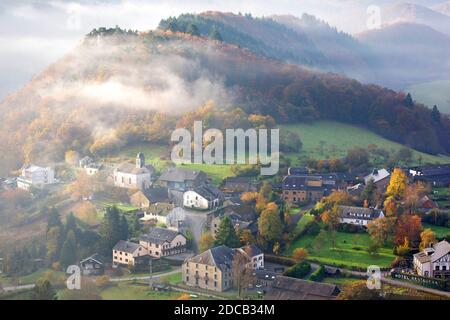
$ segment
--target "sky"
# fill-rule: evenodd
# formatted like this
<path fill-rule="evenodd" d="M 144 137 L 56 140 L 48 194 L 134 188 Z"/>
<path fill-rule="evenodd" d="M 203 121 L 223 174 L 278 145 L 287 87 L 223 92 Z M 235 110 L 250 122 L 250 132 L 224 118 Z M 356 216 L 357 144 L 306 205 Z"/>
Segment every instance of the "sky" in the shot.
<path fill-rule="evenodd" d="M 210 10 L 215 10 L 238 13 L 250 13 L 254 16 L 269 16 L 273 14 L 289 14 L 300 16 L 305 13 L 313 14 L 342 30 L 351 33 L 364 31 L 368 5 L 375 3 L 380 5 L 393 1 L 381 0 L 221 0 L 165 0 L 16 0 L 0 0 L 0 100 L 25 84 L 36 74 L 74 48 L 85 35 L 94 28 L 102 26 L 109 27 L 119 26 L 128 29 L 147 30 L 156 28 L 161 19 L 185 13 L 198 13 Z M 417 0 L 414 2 L 423 2 L 426 0 Z"/>

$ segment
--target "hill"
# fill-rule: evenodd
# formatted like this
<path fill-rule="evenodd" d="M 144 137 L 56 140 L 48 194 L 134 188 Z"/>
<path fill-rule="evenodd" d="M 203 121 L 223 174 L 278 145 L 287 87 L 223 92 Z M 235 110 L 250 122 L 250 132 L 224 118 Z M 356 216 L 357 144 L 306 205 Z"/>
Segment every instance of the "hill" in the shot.
<path fill-rule="evenodd" d="M 431 106 L 433 105 L 437 105 L 442 113 L 450 114 L 450 80 L 443 80 L 441 81 L 434 81 L 411 86 L 408 90 L 408 92 L 411 92 L 417 101 Z"/>
<path fill-rule="evenodd" d="M 435 153 L 450 152 L 450 121 L 447 117 L 434 115 L 426 107 L 412 103 L 404 94 L 373 85 L 364 85 L 356 81 L 334 74 L 315 72 L 302 67 L 266 58 L 246 49 L 218 40 L 177 32 L 159 30 L 139 33 L 115 29 L 99 28 L 90 33 L 78 48 L 37 76 L 23 88 L 0 103 L 0 110 L 4 118 L 0 133 L 3 142 L 0 147 L 2 173 L 19 167 L 25 162 L 50 163 L 63 160 L 66 151 L 75 150 L 82 154 L 104 155 L 111 151 L 141 142 L 167 144 L 174 127 L 191 125 L 193 119 L 207 119 L 207 125 L 218 128 L 248 127 L 264 125 L 271 122 L 265 116 L 271 117 L 278 123 L 295 123 L 320 119 L 328 119 L 363 126 L 387 138 L 426 152 Z M 199 109 L 209 101 L 214 101 L 215 109 Z"/>
<path fill-rule="evenodd" d="M 387 6 L 382 9 L 383 23 L 387 24 L 406 23 L 424 24 L 440 32 L 450 35 L 450 17 L 444 14 L 418 4 L 406 3 L 397 3 L 392 5 Z"/>
<path fill-rule="evenodd" d="M 384 81 L 388 86 L 397 87 L 400 85 L 405 88 L 418 83 L 433 81 L 439 79 L 447 79 L 450 69 L 450 62 L 448 54 L 450 47 L 450 37 L 422 24 L 404 23 L 398 23 L 387 25 L 380 29 L 373 30 L 357 35 L 358 40 L 370 47 L 375 56 L 374 63 L 382 70 L 377 74 L 383 77 L 378 81 Z"/>

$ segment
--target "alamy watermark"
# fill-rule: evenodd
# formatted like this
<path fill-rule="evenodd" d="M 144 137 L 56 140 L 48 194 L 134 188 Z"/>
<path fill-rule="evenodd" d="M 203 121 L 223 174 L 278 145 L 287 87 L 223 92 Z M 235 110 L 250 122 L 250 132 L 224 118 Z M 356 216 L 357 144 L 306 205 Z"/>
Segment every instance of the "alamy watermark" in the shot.
<path fill-rule="evenodd" d="M 190 131 L 184 128 L 176 129 L 171 136 L 171 141 L 178 143 L 172 148 L 171 159 L 175 164 L 240 164 L 261 165 L 260 175 L 275 175 L 279 169 L 279 129 L 246 129 L 225 129 L 225 140 L 223 131 L 216 129 L 208 129 L 203 133 L 203 121 L 194 121 L 193 139 Z"/>
<path fill-rule="evenodd" d="M 368 289 L 372 290 L 377 289 L 375 290 L 380 290 L 381 288 L 381 271 L 380 267 L 375 265 L 372 265 L 367 268 L 367 274 L 368 278 L 366 284 L 367 282 L 367 285 Z"/>
<path fill-rule="evenodd" d="M 81 288 L 81 270 L 79 266 L 75 265 L 71 265 L 67 268 L 66 273 L 70 275 L 66 281 L 66 285 L 68 290 L 80 290 Z"/>
<path fill-rule="evenodd" d="M 381 13 L 381 9 L 379 6 L 375 5 L 369 5 L 366 11 L 368 18 L 366 22 L 367 29 L 370 30 L 380 29 L 382 24 Z"/>

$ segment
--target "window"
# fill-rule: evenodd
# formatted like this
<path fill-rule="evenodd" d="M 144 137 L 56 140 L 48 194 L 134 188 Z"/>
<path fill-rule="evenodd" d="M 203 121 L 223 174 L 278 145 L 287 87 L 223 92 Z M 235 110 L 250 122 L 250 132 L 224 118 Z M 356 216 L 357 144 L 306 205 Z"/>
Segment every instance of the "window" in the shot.
<path fill-rule="evenodd" d="M 214 274 L 214 279 L 218 280 L 217 279 L 217 274 Z"/>
<path fill-rule="evenodd" d="M 440 267 L 439 266 L 435 266 L 435 271 L 439 271 L 440 269 Z"/>
<path fill-rule="evenodd" d="M 189 276 L 186 276 L 186 282 L 189 282 Z"/>
<path fill-rule="evenodd" d="M 208 285 L 208 279 L 205 279 L 205 285 Z"/>
<path fill-rule="evenodd" d="M 446 266 L 442 266 L 442 270 L 445 271 L 447 270 Z"/>
<path fill-rule="evenodd" d="M 214 281 L 214 287 L 217 287 L 217 281 Z"/>
<path fill-rule="evenodd" d="M 186 274 L 189 274 L 189 269 L 186 269 Z"/>

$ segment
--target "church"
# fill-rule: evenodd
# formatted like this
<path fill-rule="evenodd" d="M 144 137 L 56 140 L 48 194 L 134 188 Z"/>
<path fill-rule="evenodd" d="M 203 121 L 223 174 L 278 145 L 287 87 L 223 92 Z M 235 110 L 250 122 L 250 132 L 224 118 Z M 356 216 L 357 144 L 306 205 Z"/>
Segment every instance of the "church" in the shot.
<path fill-rule="evenodd" d="M 136 158 L 136 162 L 135 165 L 127 162 L 120 164 L 114 171 L 114 185 L 121 188 L 134 189 L 144 190 L 150 188 L 152 181 L 152 176 L 154 172 L 153 166 L 145 164 L 145 157 L 143 153 L 139 153 Z"/>

